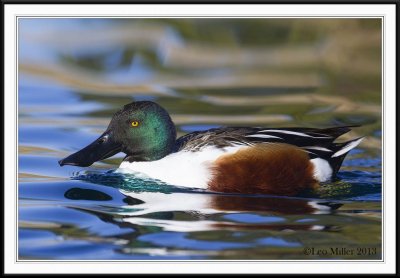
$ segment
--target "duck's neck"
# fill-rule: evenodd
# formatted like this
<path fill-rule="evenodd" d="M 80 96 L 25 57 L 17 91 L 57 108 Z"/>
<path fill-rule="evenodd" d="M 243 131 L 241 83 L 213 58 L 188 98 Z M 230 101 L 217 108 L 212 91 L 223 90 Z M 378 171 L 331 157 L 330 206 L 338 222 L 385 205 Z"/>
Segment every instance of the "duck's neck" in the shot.
<path fill-rule="evenodd" d="M 143 140 L 139 143 L 135 144 L 135 146 L 131 148 L 126 150 L 127 155 L 124 159 L 124 161 L 134 162 L 135 161 L 155 161 L 161 159 L 166 156 L 170 154 L 174 151 L 176 143 L 176 133 L 175 129 L 169 129 L 164 132 L 151 137 L 146 140 Z"/>
<path fill-rule="evenodd" d="M 173 148 L 162 148 L 164 149 L 152 150 L 151 152 L 147 151 L 137 151 L 133 153 L 127 155 L 124 159 L 124 161 L 135 162 L 151 161 L 155 161 L 163 158 L 172 152 Z"/>

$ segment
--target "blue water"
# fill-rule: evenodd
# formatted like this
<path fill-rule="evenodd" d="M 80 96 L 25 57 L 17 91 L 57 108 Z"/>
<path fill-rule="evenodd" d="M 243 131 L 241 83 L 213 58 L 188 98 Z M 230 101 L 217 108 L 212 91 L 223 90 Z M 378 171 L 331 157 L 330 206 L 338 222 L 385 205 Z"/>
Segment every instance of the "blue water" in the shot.
<path fill-rule="evenodd" d="M 335 92 L 325 83 L 318 85 L 292 85 L 290 76 L 282 75 L 288 86 L 260 85 L 258 79 L 231 80 L 221 89 L 211 78 L 208 85 L 203 77 L 219 76 L 222 80 L 233 73 L 245 76 L 252 68 L 248 65 L 240 70 L 232 66 L 212 65 L 213 59 L 206 60 L 216 54 L 204 49 L 205 64 L 197 68 L 167 54 L 174 46 L 187 47 L 199 42 L 170 22 L 146 28 L 149 41 L 136 45 L 134 40 L 124 45 L 126 36 L 130 36 L 119 22 L 107 21 L 63 20 L 50 22 L 30 20 L 21 23 L 19 88 L 18 142 L 19 146 L 18 163 L 19 178 L 18 193 L 18 255 L 20 260 L 228 260 L 355 259 L 381 259 L 381 212 L 382 186 L 380 142 L 381 138 L 380 115 L 367 109 L 359 112 L 341 112 L 335 110 L 337 103 L 311 103 L 284 102 L 271 105 L 263 100 L 251 102 L 253 98 L 313 94 L 324 96 L 324 91 Z M 318 190 L 305 192 L 295 197 L 225 194 L 163 184 L 158 181 L 142 179 L 132 174 L 122 174 L 114 171 L 122 160 L 123 153 L 85 168 L 58 165 L 58 160 L 90 143 L 105 129 L 112 114 L 121 106 L 131 101 L 144 99 L 157 101 L 173 114 L 179 134 L 226 125 L 282 126 L 329 126 L 343 124 L 360 124 L 357 135 L 367 136 L 366 141 L 348 154 L 336 181 L 323 184 Z M 348 248 L 369 247 L 378 250 L 374 254 L 359 256 L 328 255 L 323 257 L 304 254 L 304 248 Z M 374 95 L 360 87 L 359 94 L 372 99 L 367 104 L 376 103 Z M 336 210 L 318 209 L 318 204 L 331 204 Z M 212 97 L 220 97 L 231 104 L 212 102 Z M 63 32 L 62 42 L 55 39 L 54 32 Z M 253 44 L 243 42 L 242 50 L 252 49 Z M 92 45 L 83 39 L 93 34 Z M 257 42 L 259 47 L 266 47 L 270 42 Z M 229 121 L 230 116 L 238 117 L 238 122 Z M 353 89 L 357 90 L 358 81 L 352 81 Z M 164 41 L 160 42 L 159 31 L 163 34 Z M 79 37 L 73 36 L 78 31 L 83 32 Z M 223 46 L 214 41 L 216 49 Z M 277 44 L 286 38 L 277 38 Z M 228 53 L 232 48 L 224 46 Z M 270 28 L 284 28 L 279 25 Z"/>

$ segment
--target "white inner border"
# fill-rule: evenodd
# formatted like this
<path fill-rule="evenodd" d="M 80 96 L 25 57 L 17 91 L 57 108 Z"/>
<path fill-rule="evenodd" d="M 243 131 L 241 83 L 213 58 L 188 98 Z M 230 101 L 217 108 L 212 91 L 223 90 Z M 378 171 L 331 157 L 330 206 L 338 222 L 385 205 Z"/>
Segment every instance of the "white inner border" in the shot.
<path fill-rule="evenodd" d="M 360 5 L 274 5 L 267 4 L 251 5 L 111 5 L 4 5 L 4 39 L 5 55 L 4 76 L 5 86 L 4 90 L 5 110 L 5 150 L 4 217 L 5 221 L 4 242 L 5 273 L 198 273 L 389 273 L 394 273 L 396 256 L 395 225 L 396 156 L 396 118 L 395 63 L 396 59 L 395 42 L 396 26 L 395 5 L 382 4 Z M 17 233 L 15 222 L 17 216 L 16 205 L 16 171 L 17 135 L 15 130 L 16 124 L 16 71 L 17 67 L 15 59 L 17 47 L 16 43 L 16 16 L 96 16 L 100 17 L 129 16 L 167 17 L 172 16 L 210 16 L 287 17 L 356 17 L 375 16 L 384 18 L 384 31 L 383 68 L 384 72 L 383 87 L 384 91 L 383 106 L 384 131 L 383 190 L 384 202 L 383 206 L 384 246 L 384 261 L 240 261 L 138 261 L 99 261 L 95 262 L 75 261 L 35 261 L 29 262 L 17 261 L 16 239 Z"/>

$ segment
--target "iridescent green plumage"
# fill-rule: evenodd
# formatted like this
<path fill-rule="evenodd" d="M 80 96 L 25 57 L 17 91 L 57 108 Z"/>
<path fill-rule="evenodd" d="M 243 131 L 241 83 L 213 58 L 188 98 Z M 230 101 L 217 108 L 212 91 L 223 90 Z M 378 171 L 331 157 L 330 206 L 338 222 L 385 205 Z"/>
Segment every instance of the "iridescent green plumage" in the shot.
<path fill-rule="evenodd" d="M 108 128 L 112 131 L 115 140 L 122 142 L 123 147 L 122 151 L 128 155 L 126 160 L 139 161 L 148 161 L 157 160 L 172 152 L 176 139 L 176 129 L 167 111 L 153 102 L 145 101 L 134 102 L 124 106 L 122 109 L 116 112 Z M 130 124 L 134 121 L 138 121 L 138 126 L 134 127 Z"/>

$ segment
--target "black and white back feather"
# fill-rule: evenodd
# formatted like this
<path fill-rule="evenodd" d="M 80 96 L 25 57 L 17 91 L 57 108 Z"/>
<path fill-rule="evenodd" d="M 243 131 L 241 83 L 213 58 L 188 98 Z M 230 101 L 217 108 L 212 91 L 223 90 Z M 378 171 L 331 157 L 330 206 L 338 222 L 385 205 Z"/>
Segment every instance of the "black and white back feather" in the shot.
<path fill-rule="evenodd" d="M 332 168 L 334 177 L 340 167 L 346 154 L 360 143 L 363 137 L 357 138 L 353 140 L 341 143 L 334 142 L 338 137 L 350 131 L 353 126 L 342 126 L 322 129 L 312 128 L 274 128 L 252 127 L 227 127 L 210 129 L 206 131 L 200 131 L 187 134 L 177 139 L 175 151 L 201 151 L 203 148 L 213 146 L 219 148 L 242 145 L 247 146 L 263 143 L 284 143 L 294 145 L 299 147 L 308 153 L 311 159 L 316 158 L 320 158 L 328 161 Z"/>

